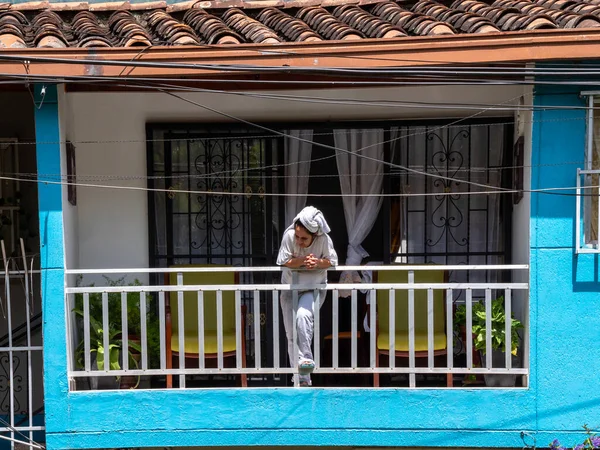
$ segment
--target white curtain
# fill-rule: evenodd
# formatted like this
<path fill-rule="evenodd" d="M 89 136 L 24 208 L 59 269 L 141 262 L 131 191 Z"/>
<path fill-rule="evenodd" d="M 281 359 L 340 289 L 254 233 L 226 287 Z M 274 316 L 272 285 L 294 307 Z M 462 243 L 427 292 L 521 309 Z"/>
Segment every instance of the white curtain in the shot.
<path fill-rule="evenodd" d="M 289 226 L 296 215 L 305 206 L 308 190 L 312 143 L 307 141 L 312 141 L 313 134 L 313 130 L 292 130 L 285 132 L 289 137 L 285 137 L 284 148 L 285 178 L 285 190 L 286 194 L 300 194 L 297 196 L 287 196 L 285 203 L 285 220 L 284 229 Z M 296 138 L 304 139 L 302 141 Z"/>
<path fill-rule="evenodd" d="M 348 243 L 346 265 L 359 265 L 368 254 L 361 244 L 370 232 L 375 222 L 382 203 L 383 167 L 383 141 L 384 133 L 383 129 L 356 129 L 354 130 L 339 130 L 334 133 L 335 145 L 340 150 L 336 150 L 336 157 L 344 209 L 345 220 L 348 236 Z M 355 273 L 341 273 L 340 282 L 350 282 L 360 280 L 359 274 Z M 367 194 L 371 196 L 359 197 L 351 196 L 351 194 Z M 340 295 L 347 296 L 350 292 L 341 292 Z"/>

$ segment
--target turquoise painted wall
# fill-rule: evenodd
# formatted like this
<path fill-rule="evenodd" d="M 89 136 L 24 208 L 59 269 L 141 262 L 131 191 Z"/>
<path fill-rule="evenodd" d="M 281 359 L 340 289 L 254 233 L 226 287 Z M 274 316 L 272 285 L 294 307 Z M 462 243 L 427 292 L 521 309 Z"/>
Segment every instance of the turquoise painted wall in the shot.
<path fill-rule="evenodd" d="M 529 389 L 498 390 L 484 389 L 437 390 L 379 389 L 313 389 L 177 390 L 94 392 L 67 392 L 64 318 L 62 271 L 62 236 L 47 240 L 45 230 L 55 230 L 61 223 L 60 190 L 48 188 L 40 198 L 41 220 L 49 220 L 42 235 L 48 269 L 43 288 L 47 326 L 45 330 L 47 430 L 48 449 L 104 448 L 157 446 L 274 445 L 430 446 L 437 447 L 524 447 L 522 432 L 526 443 L 545 447 L 555 436 L 572 445 L 582 439 L 581 424 L 600 425 L 600 391 L 597 383 L 600 363 L 594 319 L 600 302 L 597 259 L 592 256 L 576 259 L 573 252 L 574 197 L 534 195 L 532 208 L 531 377 Z M 583 159 L 585 127 L 584 111 L 536 111 L 533 127 L 533 187 L 572 186 L 575 182 L 575 166 L 561 163 Z M 535 101 L 539 104 L 583 105 L 576 93 L 562 91 L 542 91 Z M 55 173 L 60 150 L 59 146 L 48 146 L 42 150 L 38 147 L 40 173 Z M 58 131 L 58 109 L 47 103 L 36 118 L 40 130 Z M 38 141 L 56 141 L 40 135 Z"/>
<path fill-rule="evenodd" d="M 533 339 L 537 342 L 536 378 L 537 392 L 538 428 L 544 430 L 574 430 L 586 423 L 596 428 L 600 428 L 600 345 L 600 333 L 595 325 L 600 311 L 600 294 L 598 255 L 574 255 L 575 211 L 576 199 L 569 190 L 567 195 L 538 194 L 533 196 L 531 250 L 533 287 L 531 291 L 531 300 L 536 309 L 537 332 Z M 583 168 L 586 126 L 585 110 L 536 111 L 533 132 L 533 188 L 558 187 L 570 187 L 576 184 L 576 167 Z M 551 89 L 538 89 L 536 99 L 537 106 L 553 105 L 575 107 L 585 106 L 585 99 L 579 96 L 579 91 L 559 87 Z"/>

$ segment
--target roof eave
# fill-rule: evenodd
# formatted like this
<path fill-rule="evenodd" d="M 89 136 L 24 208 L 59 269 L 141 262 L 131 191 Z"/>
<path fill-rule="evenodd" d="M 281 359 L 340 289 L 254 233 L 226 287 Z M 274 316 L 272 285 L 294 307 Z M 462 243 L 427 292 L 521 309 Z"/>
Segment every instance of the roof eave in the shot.
<path fill-rule="evenodd" d="M 212 77 L 216 74 L 229 72 L 223 69 L 217 71 L 204 68 L 131 67 L 130 62 L 135 61 L 147 63 L 173 63 L 209 65 L 242 65 L 284 68 L 288 67 L 333 68 L 376 68 L 443 65 L 511 63 L 519 64 L 563 60 L 592 60 L 600 57 L 600 29 L 562 29 L 432 37 L 410 37 L 395 39 L 366 39 L 358 41 L 329 41 L 305 43 L 257 44 L 202 46 L 186 46 L 172 47 L 126 48 L 2 49 L 1 55 L 31 58 L 28 64 L 15 60 L 0 60 L 0 71 L 1 75 L 60 76 L 121 76 L 125 65 L 131 68 L 125 71 L 129 77 L 167 76 L 193 78 Z M 67 60 L 71 63 L 36 61 L 37 56 Z M 102 61 L 119 61 L 122 65 L 105 65 Z"/>

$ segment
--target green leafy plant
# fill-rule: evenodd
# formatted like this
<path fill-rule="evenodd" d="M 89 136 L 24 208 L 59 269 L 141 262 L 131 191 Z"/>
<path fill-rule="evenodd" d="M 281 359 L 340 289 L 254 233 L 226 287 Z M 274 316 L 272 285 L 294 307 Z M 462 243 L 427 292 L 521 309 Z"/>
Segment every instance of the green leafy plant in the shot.
<path fill-rule="evenodd" d="M 120 370 L 120 356 L 123 350 L 122 327 L 122 308 L 121 293 L 117 292 L 107 293 L 108 301 L 108 349 L 104 348 L 102 293 L 89 293 L 90 342 L 90 352 L 95 353 L 98 370 L 104 370 L 104 355 L 107 350 L 109 354 L 110 370 Z M 128 292 L 127 297 L 127 322 L 128 346 L 127 353 L 130 363 L 130 367 L 137 367 L 142 346 L 138 343 L 141 333 L 140 303 L 141 297 L 139 292 Z M 146 328 L 148 359 L 150 367 L 157 367 L 159 363 L 160 348 L 159 329 L 159 321 L 151 307 L 147 308 L 146 319 Z M 83 294 L 77 294 L 75 298 L 75 307 L 73 311 L 81 320 L 81 326 L 83 322 Z M 85 359 L 83 338 L 76 348 L 76 363 L 79 368 L 83 368 Z M 125 277 L 114 280 L 108 277 L 104 277 L 109 287 L 125 286 Z M 141 286 L 141 282 L 136 279 L 127 286 Z M 82 277 L 77 279 L 77 286 L 81 285 Z"/>
<path fill-rule="evenodd" d="M 105 354 L 108 350 L 109 357 L 109 370 L 120 370 L 120 354 L 123 344 L 120 330 L 115 330 L 114 327 L 109 325 L 108 336 L 108 349 L 104 347 L 104 330 L 102 324 L 90 315 L 90 353 L 96 353 L 96 363 L 99 370 L 105 370 Z M 78 345 L 76 349 L 76 359 L 78 367 L 83 368 L 85 359 L 85 344 L 83 340 Z M 137 365 L 133 356 L 131 350 L 141 351 L 139 345 L 133 342 L 128 342 L 129 349 L 128 356 L 134 365 Z M 83 310 L 74 309 L 73 311 L 78 315 L 83 318 Z"/>
<path fill-rule="evenodd" d="M 504 296 L 501 296 L 492 301 L 491 314 L 491 341 L 493 350 L 504 350 L 506 345 L 506 334 L 505 330 L 507 317 L 506 316 Z M 483 301 L 472 303 L 472 333 L 474 337 L 474 342 L 475 348 L 485 354 L 486 348 L 486 314 L 485 305 Z M 510 319 L 511 321 L 511 354 L 517 355 L 519 339 L 518 330 L 523 328 L 522 324 L 519 320 L 515 319 L 513 314 Z M 454 324 L 457 329 L 461 327 L 466 327 L 466 305 L 463 304 L 456 307 Z"/>

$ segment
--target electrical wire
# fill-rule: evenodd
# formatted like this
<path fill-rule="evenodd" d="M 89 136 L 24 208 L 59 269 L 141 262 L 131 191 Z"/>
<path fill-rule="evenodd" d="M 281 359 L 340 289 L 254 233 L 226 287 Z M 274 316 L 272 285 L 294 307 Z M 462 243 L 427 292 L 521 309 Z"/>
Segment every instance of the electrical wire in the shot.
<path fill-rule="evenodd" d="M 431 197 L 489 195 L 523 193 L 538 193 L 576 197 L 598 197 L 598 194 L 578 194 L 564 193 L 559 191 L 598 189 L 599 185 L 583 186 L 555 187 L 532 189 L 505 189 L 497 188 L 487 191 L 450 191 L 422 193 L 395 193 L 363 194 L 311 193 L 311 197 L 335 198 L 352 197 L 358 198 L 375 197 Z M 255 196 L 260 197 L 295 197 L 306 196 L 306 194 L 279 193 L 269 192 L 250 192 L 246 191 L 240 192 L 205 190 L 189 190 L 173 188 L 153 188 L 134 186 L 107 185 L 61 181 L 0 176 L 0 180 L 28 182 L 49 185 L 72 186 L 87 188 L 107 189 L 165 193 L 170 194 L 188 194 L 222 196 L 244 196 L 248 198 Z M 461 184 L 465 184 L 462 180 L 458 180 Z"/>
<path fill-rule="evenodd" d="M 15 433 L 21 436 L 31 443 L 32 444 L 29 444 L 25 442 L 21 442 L 25 445 L 42 449 L 46 449 L 45 448 L 42 444 L 38 443 L 13 426 L 8 422 L 1 417 L 0 418 L 0 424 L 2 424 L 6 426 L 10 431 L 10 432 Z M 0 438 L 7 438 L 5 437 L 0 435 Z M 20 441 L 15 440 L 15 442 L 20 442 Z M 11 440 L 13 439 L 8 439 Z"/>
<path fill-rule="evenodd" d="M 387 141 L 379 142 L 352 151 L 338 147 L 320 143 L 282 132 L 232 115 L 203 104 L 193 101 L 169 91 L 159 89 L 159 91 L 214 113 L 238 122 L 284 137 L 334 151 L 344 153 L 364 159 L 380 163 L 386 166 L 403 170 L 407 172 L 417 173 L 427 177 L 442 179 L 448 181 L 458 181 L 450 177 L 444 176 L 416 170 L 411 168 L 366 155 L 362 154 L 362 151 L 397 140 L 399 138 L 393 138 Z M 460 183 L 491 189 L 496 187 L 471 181 L 463 181 Z M 485 112 L 485 110 L 481 110 L 468 118 L 473 118 Z M 520 95 L 506 101 L 513 101 L 521 97 Z M 317 160 L 302 161 L 311 163 Z M 459 119 L 461 121 L 466 119 Z"/>
<path fill-rule="evenodd" d="M 292 66 L 277 67 L 245 64 L 209 64 L 135 61 L 131 60 L 93 59 L 76 59 L 52 57 L 13 55 L 1 54 L 0 61 L 23 62 L 56 63 L 76 65 L 129 66 L 152 68 L 187 69 L 215 71 L 246 72 L 250 71 L 268 73 L 314 73 L 318 74 L 329 73 L 340 75 L 396 75 L 417 74 L 421 76 L 434 74 L 438 75 L 449 74 L 454 76 L 458 73 L 472 75 L 513 75 L 529 77 L 544 75 L 549 76 L 568 76 L 586 74 L 600 76 L 600 70 L 594 67 L 571 67 L 546 69 L 543 65 L 539 67 L 514 67 L 472 66 L 443 65 L 439 66 L 429 65 L 425 66 L 421 65 L 404 67 L 359 68 Z"/>

